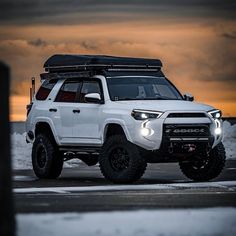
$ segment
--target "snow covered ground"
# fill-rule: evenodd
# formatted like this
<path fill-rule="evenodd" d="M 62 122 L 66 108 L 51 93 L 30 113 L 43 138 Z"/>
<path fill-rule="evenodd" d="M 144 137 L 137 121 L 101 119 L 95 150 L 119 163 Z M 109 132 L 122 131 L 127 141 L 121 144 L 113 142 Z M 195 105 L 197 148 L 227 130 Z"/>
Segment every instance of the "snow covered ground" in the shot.
<path fill-rule="evenodd" d="M 19 133 L 14 133 L 10 135 L 12 136 L 11 137 L 12 153 L 13 169 L 32 169 L 31 156 L 32 144 L 26 143 L 26 133 L 21 134 Z M 74 159 L 64 163 L 64 167 L 71 167 L 78 166 L 78 165 L 80 161 L 76 159 Z"/>
<path fill-rule="evenodd" d="M 155 235 L 168 236 L 172 235 L 191 236 L 203 235 L 207 236 L 214 235 L 236 235 L 236 226 L 235 222 L 236 216 L 236 208 L 207 208 L 203 209 L 151 210 L 112 212 L 80 213 L 66 213 L 44 214 L 17 214 L 18 232 L 18 236 L 40 236 L 44 235 L 57 236 L 62 236 L 66 235 L 75 236 L 79 235 L 88 236 L 92 235 L 115 236 L 151 236 Z"/>
<path fill-rule="evenodd" d="M 12 148 L 13 168 L 16 169 L 32 169 L 31 160 L 31 153 L 32 145 L 25 142 L 25 133 L 23 134 L 17 133 L 13 133 L 11 136 L 12 144 Z M 227 159 L 236 159 L 236 123 L 235 125 L 231 125 L 228 121 L 224 121 L 224 137 L 223 142 L 225 146 L 226 149 Z M 80 160 L 72 160 L 65 163 L 65 167 L 72 167 L 78 165 L 79 161 Z"/>

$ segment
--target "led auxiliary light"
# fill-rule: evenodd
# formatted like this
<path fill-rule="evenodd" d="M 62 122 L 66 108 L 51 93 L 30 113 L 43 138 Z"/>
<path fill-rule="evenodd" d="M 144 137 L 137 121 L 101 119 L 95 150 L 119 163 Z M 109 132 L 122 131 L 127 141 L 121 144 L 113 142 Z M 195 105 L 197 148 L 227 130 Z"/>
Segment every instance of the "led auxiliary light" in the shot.
<path fill-rule="evenodd" d="M 222 133 L 222 129 L 218 127 L 219 128 L 215 128 L 215 133 L 216 135 L 220 135 Z"/>
<path fill-rule="evenodd" d="M 143 137 L 145 137 L 150 136 L 154 134 L 154 130 L 151 128 L 146 127 L 150 121 L 149 120 L 145 120 L 142 124 L 141 126 L 140 133 Z"/>
<path fill-rule="evenodd" d="M 144 137 L 146 137 L 150 135 L 151 134 L 151 130 L 148 128 L 143 127 L 142 129 L 141 127 L 141 135 Z"/>

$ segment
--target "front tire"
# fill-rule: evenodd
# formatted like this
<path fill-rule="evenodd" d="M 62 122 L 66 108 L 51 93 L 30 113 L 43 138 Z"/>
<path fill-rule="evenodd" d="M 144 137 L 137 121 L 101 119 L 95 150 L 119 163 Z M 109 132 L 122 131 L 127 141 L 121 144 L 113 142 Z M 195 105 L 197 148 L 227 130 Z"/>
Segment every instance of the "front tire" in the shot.
<path fill-rule="evenodd" d="M 147 163 L 145 159 L 141 155 L 139 151 L 138 147 L 128 141 L 124 136 L 120 135 L 114 135 L 109 138 L 105 143 L 102 149 L 102 151 L 99 157 L 100 169 L 105 178 L 114 183 L 131 183 L 136 181 L 141 178 L 144 173 L 146 169 Z"/>
<path fill-rule="evenodd" d="M 32 161 L 33 169 L 35 174 L 38 178 L 47 179 L 53 179 L 58 177 L 61 173 L 63 166 L 63 159 L 58 150 L 54 142 L 47 136 L 43 134 L 38 134 L 33 144 L 32 153 Z"/>
<path fill-rule="evenodd" d="M 217 177 L 222 171 L 224 167 L 226 158 L 225 149 L 222 143 L 219 143 L 217 146 L 212 149 L 208 156 L 204 157 L 194 158 L 193 160 L 189 161 L 180 162 L 179 164 L 181 170 L 185 176 L 195 181 L 208 181 L 212 179 Z"/>

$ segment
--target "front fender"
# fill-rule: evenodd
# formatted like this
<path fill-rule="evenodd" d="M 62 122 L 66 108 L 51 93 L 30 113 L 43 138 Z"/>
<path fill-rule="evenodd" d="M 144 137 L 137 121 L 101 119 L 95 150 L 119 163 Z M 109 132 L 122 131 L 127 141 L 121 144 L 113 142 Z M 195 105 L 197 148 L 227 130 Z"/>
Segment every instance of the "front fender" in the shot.
<path fill-rule="evenodd" d="M 107 118 L 103 124 L 102 128 L 101 128 L 103 132 L 102 133 L 102 143 L 104 143 L 106 132 L 107 128 L 109 124 L 116 124 L 121 126 L 123 130 L 128 141 L 132 142 L 132 139 L 128 128 L 130 127 L 125 123 L 125 121 L 124 120 L 113 118 L 109 118 L 108 120 Z"/>

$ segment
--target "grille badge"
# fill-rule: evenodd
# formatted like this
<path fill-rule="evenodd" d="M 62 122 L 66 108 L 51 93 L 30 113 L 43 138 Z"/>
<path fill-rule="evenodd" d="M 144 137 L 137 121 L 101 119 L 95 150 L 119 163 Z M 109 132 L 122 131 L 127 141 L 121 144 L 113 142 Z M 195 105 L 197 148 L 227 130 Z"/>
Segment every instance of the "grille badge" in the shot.
<path fill-rule="evenodd" d="M 173 132 L 176 133 L 204 133 L 205 131 L 205 129 L 203 128 L 184 128 L 180 129 L 174 129 Z"/>

